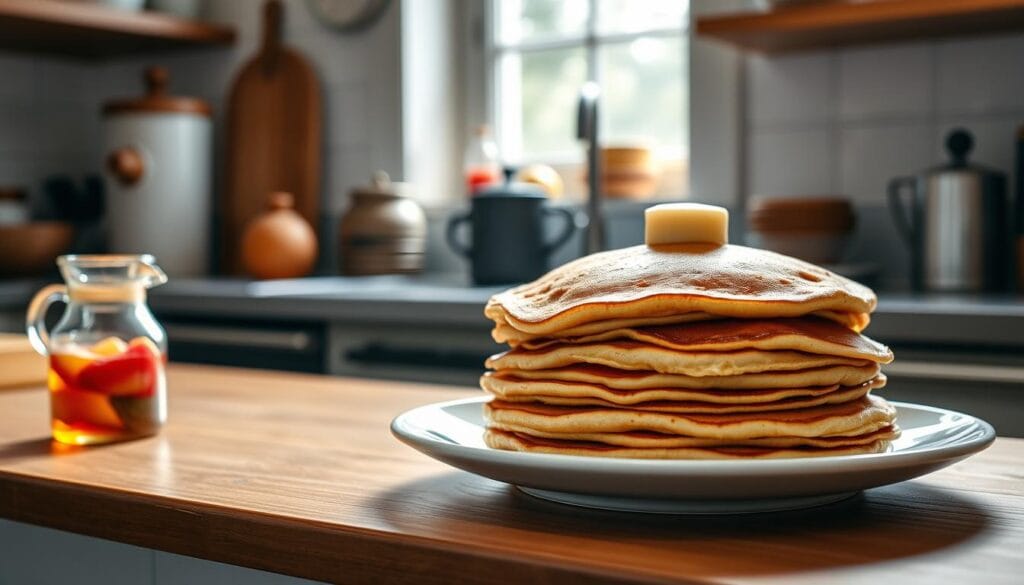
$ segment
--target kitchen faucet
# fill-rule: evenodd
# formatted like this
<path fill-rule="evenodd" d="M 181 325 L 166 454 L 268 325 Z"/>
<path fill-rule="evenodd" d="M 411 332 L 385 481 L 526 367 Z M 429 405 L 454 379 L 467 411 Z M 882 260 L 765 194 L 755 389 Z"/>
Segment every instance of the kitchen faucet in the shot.
<path fill-rule="evenodd" d="M 584 254 L 590 254 L 605 250 L 604 227 L 604 219 L 601 207 L 600 162 L 600 153 L 598 143 L 598 101 L 601 88 L 593 81 L 584 83 L 581 89 L 578 105 L 577 130 L 577 139 L 587 142 L 587 164 L 588 194 L 587 209 L 588 221 L 584 241 Z"/>

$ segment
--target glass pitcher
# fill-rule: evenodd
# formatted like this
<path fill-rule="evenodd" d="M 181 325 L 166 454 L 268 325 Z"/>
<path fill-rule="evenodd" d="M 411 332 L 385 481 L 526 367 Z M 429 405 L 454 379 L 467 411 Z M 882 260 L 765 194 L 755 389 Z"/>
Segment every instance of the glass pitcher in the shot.
<path fill-rule="evenodd" d="M 146 305 L 146 289 L 165 283 L 167 278 L 150 255 L 70 255 L 58 257 L 57 262 L 66 284 L 48 286 L 38 292 L 30 304 L 26 319 L 27 332 L 34 349 L 49 359 L 48 384 L 50 397 L 52 436 L 59 442 L 80 445 L 113 442 L 156 434 L 166 419 L 166 334 Z M 48 307 L 56 301 L 65 302 L 66 308 L 58 323 L 48 332 L 44 322 Z"/>

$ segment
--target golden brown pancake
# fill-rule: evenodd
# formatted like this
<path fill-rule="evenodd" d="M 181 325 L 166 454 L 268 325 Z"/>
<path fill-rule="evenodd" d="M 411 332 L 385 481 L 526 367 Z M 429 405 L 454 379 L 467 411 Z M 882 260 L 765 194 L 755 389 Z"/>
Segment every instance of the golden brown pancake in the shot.
<path fill-rule="evenodd" d="M 853 401 L 801 409 L 766 412 L 722 414 L 686 414 L 653 412 L 622 408 L 605 408 L 593 406 L 576 406 L 572 407 L 493 400 L 484 405 L 484 418 L 495 425 L 508 424 L 550 433 L 612 433 L 632 431 L 647 431 L 728 441 L 764 437 L 819 437 L 829 435 L 873 432 L 892 424 L 896 414 L 895 408 L 883 399 L 869 395 Z"/>
<path fill-rule="evenodd" d="M 840 403 L 858 399 L 867 394 L 869 389 L 862 387 L 843 387 L 839 390 L 813 397 L 797 397 L 769 403 L 724 405 L 704 402 L 654 401 L 631 405 L 629 409 L 644 411 L 687 414 L 718 414 L 766 412 L 806 408 L 827 404 Z M 622 405 L 593 398 L 580 398 L 544 395 L 538 395 L 530 398 L 502 399 L 511 402 L 533 402 L 561 406 L 595 406 L 607 408 L 621 408 Z"/>
<path fill-rule="evenodd" d="M 753 349 L 769 351 L 788 350 L 888 363 L 892 362 L 892 353 L 887 347 L 832 321 L 817 317 L 803 317 L 783 319 L 724 319 L 694 323 L 622 328 L 591 335 L 530 340 L 519 347 L 526 350 L 538 350 L 557 344 L 589 344 L 622 339 L 685 352 L 702 351 L 730 351 Z"/>
<path fill-rule="evenodd" d="M 592 398 L 623 406 L 637 405 L 649 402 L 693 402 L 723 405 L 753 405 L 777 402 L 793 398 L 812 398 L 835 392 L 841 389 L 862 388 L 869 390 L 885 387 L 887 379 L 883 373 L 860 385 L 848 386 L 833 385 L 790 388 L 722 389 L 655 388 L 634 390 L 615 389 L 600 384 L 549 380 L 524 380 L 499 372 L 488 372 L 481 377 L 480 384 L 485 391 L 501 399 L 512 401 L 530 400 L 539 396 L 571 398 Z"/>
<path fill-rule="evenodd" d="M 862 397 L 868 393 L 870 386 L 865 384 L 854 387 L 841 387 L 831 392 L 822 393 L 815 396 L 792 397 L 772 402 L 723 404 L 698 401 L 678 401 L 672 400 L 650 401 L 628 405 L 629 409 L 646 411 L 689 414 L 701 414 L 705 413 L 722 414 L 745 412 L 764 412 L 807 408 L 824 404 L 848 402 Z M 621 408 L 626 406 L 618 403 L 591 397 L 576 397 L 553 394 L 536 394 L 531 396 L 498 397 L 503 401 L 512 402 L 537 402 L 543 404 L 567 406 L 597 406 L 607 408 Z"/>
<path fill-rule="evenodd" d="M 561 441 L 585 441 L 625 447 L 650 448 L 706 447 L 739 446 L 787 448 L 798 447 L 813 447 L 826 448 L 864 445 L 881 440 L 892 440 L 900 436 L 900 431 L 895 425 L 862 434 L 846 435 L 837 435 L 822 437 L 769 437 L 727 441 L 665 434 L 646 431 L 635 431 L 616 433 L 549 433 L 526 428 L 512 424 L 494 424 L 491 428 L 537 438 L 555 439 Z"/>
<path fill-rule="evenodd" d="M 624 458 L 657 459 L 754 459 L 799 458 L 880 453 L 889 447 L 889 440 L 877 440 L 867 444 L 832 447 L 796 447 L 792 448 L 743 446 L 693 447 L 628 447 L 581 441 L 563 441 L 541 438 L 489 428 L 484 435 L 485 443 L 492 448 L 537 453 Z"/>
<path fill-rule="evenodd" d="M 865 366 L 831 366 L 795 371 L 771 372 L 733 376 L 707 376 L 699 377 L 639 370 L 632 371 L 591 364 L 576 364 L 564 367 L 541 370 L 529 370 L 507 369 L 498 373 L 503 376 L 524 380 L 546 380 L 588 383 L 602 385 L 615 389 L 630 390 L 668 388 L 711 389 L 741 389 L 792 388 L 835 385 L 856 386 L 874 378 L 881 372 L 878 364 L 867 361 Z"/>
<path fill-rule="evenodd" d="M 723 319 L 724 317 L 697 312 L 683 314 L 655 317 L 628 319 L 609 319 L 585 324 L 559 332 L 560 337 L 577 337 L 597 334 L 622 328 L 656 325 L 678 324 L 709 320 Z M 497 343 L 508 343 L 513 347 L 530 340 L 539 338 L 539 336 L 519 331 L 503 320 L 496 322 L 495 327 L 492 331 L 492 336 Z"/>
<path fill-rule="evenodd" d="M 495 369 L 537 370 L 563 367 L 575 364 L 595 364 L 626 370 L 645 370 L 698 377 L 709 376 L 734 376 L 764 372 L 801 370 L 841 365 L 858 366 L 872 363 L 864 360 L 791 351 L 762 351 L 753 349 L 723 352 L 697 352 L 679 351 L 628 340 L 618 340 L 591 344 L 557 344 L 533 351 L 515 349 L 493 356 L 486 361 L 486 366 Z"/>
<path fill-rule="evenodd" d="M 796 317 L 822 311 L 832 315 L 868 315 L 874 308 L 877 299 L 870 289 L 812 264 L 773 252 L 734 245 L 716 247 L 702 244 L 685 244 L 669 246 L 636 246 L 586 256 L 555 269 L 533 282 L 496 295 L 488 303 L 484 313 L 497 323 L 503 322 L 520 331 L 539 336 L 558 336 L 567 330 L 584 324 L 617 319 L 659 318 L 696 312 L 737 318 Z M 852 317 L 851 322 L 866 321 L 866 317 Z"/>
<path fill-rule="evenodd" d="M 599 334 L 624 328 L 691 323 L 700 321 L 729 319 L 727 317 L 696 312 L 669 316 L 626 319 L 608 319 L 584 324 L 558 332 L 558 336 L 564 338 L 572 338 Z M 519 331 L 502 319 L 497 321 L 492 332 L 493 339 L 499 343 L 507 343 L 514 348 L 532 340 L 549 339 L 543 335 Z M 831 311 L 816 311 L 808 315 L 823 318 L 841 325 L 855 332 L 863 331 L 870 322 L 870 316 L 865 313 L 842 313 Z"/>

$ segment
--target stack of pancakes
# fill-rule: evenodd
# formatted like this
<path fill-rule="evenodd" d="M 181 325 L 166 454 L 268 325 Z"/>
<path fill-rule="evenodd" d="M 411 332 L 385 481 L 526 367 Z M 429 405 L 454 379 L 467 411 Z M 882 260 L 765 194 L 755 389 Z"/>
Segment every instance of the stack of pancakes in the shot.
<path fill-rule="evenodd" d="M 809 263 L 768 251 L 732 245 L 683 244 L 664 246 L 639 246 L 591 255 L 555 269 L 538 280 L 493 296 L 484 313 L 495 322 L 494 339 L 510 344 L 511 350 L 491 357 L 480 385 L 495 397 L 485 406 L 487 444 L 497 449 L 619 457 L 660 458 L 797 457 L 880 452 L 898 435 L 894 407 L 869 392 L 886 385 L 879 366 L 892 360 L 890 349 L 862 335 L 877 300 L 870 289 Z"/>

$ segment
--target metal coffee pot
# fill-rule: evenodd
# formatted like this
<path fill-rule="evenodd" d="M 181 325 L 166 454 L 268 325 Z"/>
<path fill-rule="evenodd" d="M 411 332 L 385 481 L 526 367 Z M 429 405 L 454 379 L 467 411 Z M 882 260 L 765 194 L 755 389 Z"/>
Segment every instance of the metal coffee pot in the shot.
<path fill-rule="evenodd" d="M 910 247 L 912 259 L 911 282 L 915 290 L 953 292 L 992 292 L 1006 290 L 1008 283 L 1010 258 L 1009 237 L 1010 217 L 1005 174 L 969 163 L 967 157 L 973 145 L 973 138 L 969 132 L 958 128 L 947 135 L 946 146 L 951 158 L 950 162 L 913 176 L 893 179 L 888 186 L 888 200 L 895 223 Z"/>

